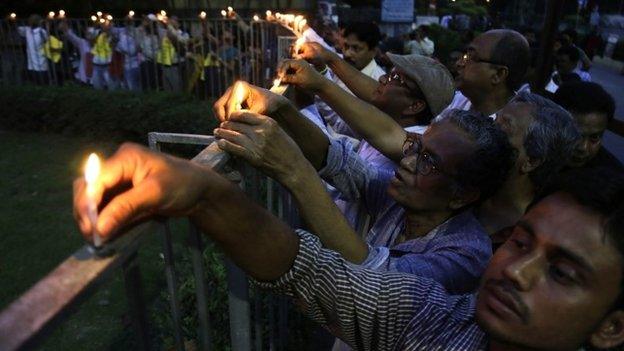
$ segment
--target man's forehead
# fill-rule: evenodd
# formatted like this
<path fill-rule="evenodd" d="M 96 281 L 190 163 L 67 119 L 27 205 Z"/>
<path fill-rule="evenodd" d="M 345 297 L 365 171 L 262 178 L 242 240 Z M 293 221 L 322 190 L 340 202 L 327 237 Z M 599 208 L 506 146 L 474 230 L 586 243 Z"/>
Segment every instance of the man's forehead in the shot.
<path fill-rule="evenodd" d="M 601 113 L 591 112 L 593 113 L 573 113 L 574 118 L 579 129 L 580 129 L 585 133 L 589 132 L 596 133 L 604 131 L 607 128 L 608 120 L 607 116 Z"/>
<path fill-rule="evenodd" d="M 501 36 L 495 32 L 491 31 L 489 32 L 483 33 L 478 36 L 468 45 L 468 49 L 471 49 L 482 55 L 489 55 L 494 47 L 499 41 Z"/>
<path fill-rule="evenodd" d="M 344 38 L 345 42 L 352 46 L 357 45 L 367 45 L 364 41 L 360 40 L 356 34 L 352 33 L 350 34 Z"/>
<path fill-rule="evenodd" d="M 473 152 L 475 147 L 474 141 L 463 131 L 453 123 L 447 119 L 443 120 L 429 126 L 423 135 L 422 142 L 424 148 L 440 157 L 444 159 L 457 158 L 461 158 L 465 157 Z"/>
<path fill-rule="evenodd" d="M 620 253 L 605 236 L 603 228 L 603 217 L 597 212 L 587 207 L 583 206 L 569 194 L 559 192 L 546 197 L 533 206 L 522 218 L 521 222 L 526 224 L 531 230 L 536 239 L 537 245 L 545 247 L 547 251 L 565 250 L 583 258 L 587 262 L 596 270 L 608 267 L 615 263 L 619 265 L 621 261 Z"/>

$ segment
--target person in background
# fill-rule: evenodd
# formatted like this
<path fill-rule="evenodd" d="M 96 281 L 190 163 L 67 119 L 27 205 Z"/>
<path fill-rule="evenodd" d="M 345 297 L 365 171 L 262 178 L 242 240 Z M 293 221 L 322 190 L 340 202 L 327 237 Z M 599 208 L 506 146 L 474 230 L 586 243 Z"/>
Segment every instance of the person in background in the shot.
<path fill-rule="evenodd" d="M 79 62 L 74 77 L 77 81 L 83 84 L 90 84 L 90 78 L 87 74 L 87 67 L 88 61 L 91 57 L 91 46 L 88 40 L 81 36 L 76 34 L 72 28 L 70 28 L 67 20 L 62 20 L 59 24 L 59 30 L 70 42 L 78 52 L 79 56 Z"/>
<path fill-rule="evenodd" d="M 113 52 L 113 48 L 116 44 L 116 38 L 112 33 L 112 23 L 108 20 L 101 18 L 98 24 L 99 26 L 99 30 L 94 28 L 91 34 L 92 42 L 91 54 L 93 55 L 93 72 L 91 80 L 92 84 L 95 89 L 102 89 L 115 90 L 117 87 L 117 83 L 111 75 L 110 72 L 110 67 L 112 60 Z"/>
<path fill-rule="evenodd" d="M 48 61 L 44 54 L 44 46 L 48 38 L 48 34 L 43 27 L 43 20 L 41 16 L 34 14 L 29 17 L 27 26 L 18 26 L 18 34 L 26 39 L 27 73 L 27 79 L 32 83 L 39 85 L 47 85 L 50 80 Z"/>
<path fill-rule="evenodd" d="M 388 58 L 387 54 L 403 55 L 404 53 L 403 41 L 398 37 L 388 37 L 384 40 L 383 40 L 379 46 L 379 50 L 377 55 L 376 60 L 385 72 L 390 72 L 393 66 L 392 61 Z"/>
<path fill-rule="evenodd" d="M 63 63 L 63 42 L 57 37 L 58 35 L 57 25 L 53 19 L 47 19 L 43 21 L 45 30 L 49 34 L 43 48 L 44 56 L 48 59 L 50 75 L 52 82 L 52 84 L 60 86 L 63 84 L 65 77 Z"/>
<path fill-rule="evenodd" d="M 591 76 L 588 72 L 580 70 L 578 67 L 579 57 L 580 59 L 579 52 L 574 46 L 563 46 L 557 50 L 555 64 L 556 69 L 553 73 L 549 82 L 544 89 L 550 93 L 555 93 L 560 86 L 565 83 L 579 81 L 591 81 Z"/>
<path fill-rule="evenodd" d="M 432 57 L 435 50 L 435 45 L 433 41 L 428 38 L 428 27 L 424 25 L 420 25 L 418 29 L 410 34 L 410 41 L 406 43 L 405 50 L 406 53 L 415 54 Z"/>
<path fill-rule="evenodd" d="M 560 33 L 558 38 L 555 43 L 555 49 L 557 50 L 563 47 L 567 46 L 571 46 L 578 51 L 579 61 L 576 68 L 586 72 L 590 70 L 592 64 L 591 60 L 587 55 L 584 50 L 577 46 L 578 34 L 575 29 L 567 29 Z"/>
<path fill-rule="evenodd" d="M 142 20 L 141 25 L 137 32 L 137 42 L 138 40 L 141 56 L 140 68 L 141 86 L 142 90 L 149 90 L 156 91 L 159 87 L 159 77 L 161 76 L 160 65 L 156 65 L 159 49 L 159 39 L 156 27 L 157 25 L 157 19 L 154 14 L 150 14 L 143 17 Z"/>
<path fill-rule="evenodd" d="M 162 72 L 162 84 L 165 91 L 183 92 L 183 72 L 180 65 L 184 60 L 181 51 L 186 50 L 186 45 L 190 37 L 181 27 L 179 20 L 176 16 L 172 16 L 161 23 L 161 25 L 158 29 L 160 40 L 160 47 L 157 56 L 157 60 Z"/>
<path fill-rule="evenodd" d="M 124 21 L 125 27 L 118 32 L 119 40 L 116 46 L 115 50 L 123 55 L 123 64 L 124 68 L 123 79 L 123 83 L 126 89 L 133 91 L 141 91 L 140 72 L 140 65 L 141 63 L 139 47 L 139 43 L 136 38 L 138 37 L 137 33 L 138 29 L 134 27 L 134 20 L 127 16 Z"/>
<path fill-rule="evenodd" d="M 610 121 L 614 119 L 615 105 L 613 97 L 598 84 L 589 82 L 570 82 L 562 85 L 554 95 L 553 100 L 571 113 L 580 131 L 582 137 L 576 145 L 568 164 L 569 168 L 588 167 L 609 167 L 624 173 L 624 167 L 621 162 L 602 145 L 603 137 Z"/>

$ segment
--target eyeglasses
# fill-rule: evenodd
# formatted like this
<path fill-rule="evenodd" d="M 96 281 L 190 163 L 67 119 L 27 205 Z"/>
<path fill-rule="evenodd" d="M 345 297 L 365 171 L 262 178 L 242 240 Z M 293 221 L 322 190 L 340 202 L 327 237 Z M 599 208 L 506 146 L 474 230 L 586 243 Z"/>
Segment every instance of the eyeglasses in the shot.
<path fill-rule="evenodd" d="M 417 156 L 416 163 L 416 169 L 418 173 L 424 176 L 427 176 L 431 174 L 443 174 L 448 175 L 439 168 L 435 161 L 429 153 L 423 151 L 421 137 L 417 134 L 409 133 L 403 145 L 403 155 L 406 157 L 415 155 Z"/>
<path fill-rule="evenodd" d="M 486 63 L 494 65 L 503 66 L 507 67 L 505 66 L 507 65 L 496 62 L 479 58 L 476 56 L 476 52 L 472 50 L 468 50 L 463 53 L 463 54 L 460 58 L 460 59 L 464 64 L 468 62 L 481 63 Z"/>

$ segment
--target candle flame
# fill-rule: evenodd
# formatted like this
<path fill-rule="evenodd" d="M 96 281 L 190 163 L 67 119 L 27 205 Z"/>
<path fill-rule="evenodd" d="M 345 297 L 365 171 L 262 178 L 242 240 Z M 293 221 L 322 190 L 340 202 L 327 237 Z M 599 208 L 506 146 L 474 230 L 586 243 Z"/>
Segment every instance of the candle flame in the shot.
<path fill-rule="evenodd" d="M 307 40 L 303 37 L 299 37 L 296 41 L 295 43 L 294 50 L 295 54 L 298 54 L 301 48 L 306 41 Z"/>
<path fill-rule="evenodd" d="M 103 24 L 104 23 L 106 22 L 104 18 L 100 18 L 99 22 Z"/>
<path fill-rule="evenodd" d="M 101 17 L 103 13 L 101 11 L 97 11 L 96 14 L 98 17 Z"/>
<path fill-rule="evenodd" d="M 258 21 L 260 21 L 260 18 L 257 14 L 253 16 L 253 20 L 257 22 Z"/>
<path fill-rule="evenodd" d="M 60 15 L 58 16 L 62 18 L 65 17 L 65 13 L 66 14 L 64 10 L 60 9 L 62 10 L 59 10 L 58 14 Z"/>
<path fill-rule="evenodd" d="M 281 80 L 280 78 L 276 78 L 273 82 L 273 87 L 277 87 L 281 85 Z"/>
<path fill-rule="evenodd" d="M 11 19 L 15 19 L 17 17 L 16 13 L 11 13 L 10 16 Z"/>
<path fill-rule="evenodd" d="M 266 16 L 269 17 L 272 15 L 272 12 L 269 10 L 266 11 Z"/>
<path fill-rule="evenodd" d="M 201 11 L 199 15 L 199 17 L 203 19 L 206 18 L 207 14 L 205 11 Z"/>
<path fill-rule="evenodd" d="M 224 10 L 222 10 L 221 13 L 223 17 L 226 17 L 227 16 L 227 12 Z"/>
<path fill-rule="evenodd" d="M 54 11 L 50 11 L 48 15 L 49 18 L 53 18 L 55 17 L 55 13 Z"/>
<path fill-rule="evenodd" d="M 88 188 L 92 188 L 96 181 L 99 175 L 100 171 L 100 162 L 99 158 L 96 153 L 91 153 L 88 158 L 85 168 L 85 179 L 87 183 Z"/>
<path fill-rule="evenodd" d="M 164 18 L 165 16 L 166 18 L 167 14 L 165 10 L 161 10 L 160 13 Z"/>
<path fill-rule="evenodd" d="M 95 22 L 96 20 L 97 22 L 97 17 L 94 15 L 92 15 L 91 18 L 91 20 Z"/>
<path fill-rule="evenodd" d="M 136 13 L 132 10 L 131 9 L 128 13 L 129 18 L 130 17 L 133 17 L 135 14 Z"/>
<path fill-rule="evenodd" d="M 107 14 L 107 18 L 110 22 L 111 21 L 113 20 L 113 16 L 109 14 L 108 16 Z"/>
<path fill-rule="evenodd" d="M 233 93 L 233 99 L 234 109 L 235 111 L 243 109 L 242 108 L 242 103 L 245 98 L 245 93 L 246 93 L 242 82 L 238 81 L 235 85 Z"/>
<path fill-rule="evenodd" d="M 229 13 L 233 12 L 233 8 L 230 6 L 227 7 L 228 12 L 231 12 Z"/>

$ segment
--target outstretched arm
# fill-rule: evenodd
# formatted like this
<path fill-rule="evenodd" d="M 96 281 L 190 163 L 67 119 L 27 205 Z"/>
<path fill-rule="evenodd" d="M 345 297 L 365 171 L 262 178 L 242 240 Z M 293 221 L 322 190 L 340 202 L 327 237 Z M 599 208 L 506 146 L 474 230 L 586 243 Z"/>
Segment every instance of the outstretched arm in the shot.
<path fill-rule="evenodd" d="M 296 55 L 296 58 L 303 59 L 313 64 L 318 69 L 322 69 L 326 66 L 330 68 L 338 77 L 356 96 L 365 101 L 370 103 L 373 99 L 373 95 L 380 83 L 358 70 L 334 52 L 328 50 L 320 44 L 307 42 L 302 45 L 299 51 Z"/>
<path fill-rule="evenodd" d="M 310 231 L 318 236 L 325 247 L 339 252 L 347 260 L 356 263 L 360 263 L 366 258 L 368 251 L 367 245 L 352 229 L 327 192 L 325 187 L 313 166 L 306 159 L 301 151 L 295 143 L 279 126 L 275 121 L 267 117 L 249 112 L 238 112 L 232 114 L 227 122 L 222 123 L 221 128 L 215 129 L 215 135 L 222 138 L 218 143 L 221 148 L 233 155 L 241 157 L 252 165 L 279 182 L 289 190 L 297 202 L 300 214 Z"/>
<path fill-rule="evenodd" d="M 389 116 L 372 105 L 348 93 L 332 82 L 323 77 L 306 62 L 301 60 L 287 60 L 282 63 L 279 70 L 282 77 L 282 82 L 300 86 L 316 93 L 341 116 L 341 117 L 354 131 L 360 135 L 374 147 L 387 157 L 397 162 L 402 158 L 402 147 L 407 135 L 403 128 Z"/>

